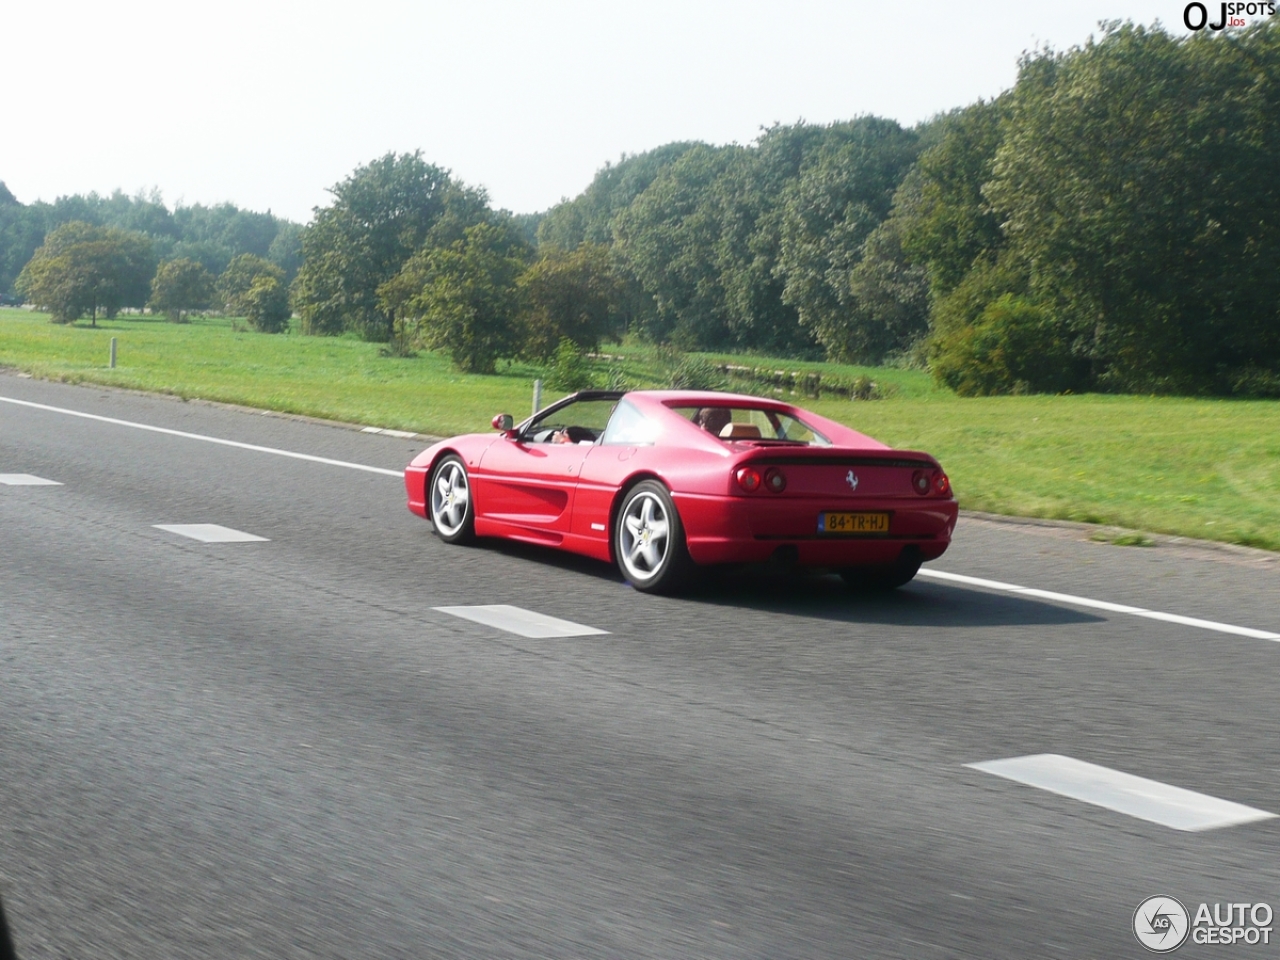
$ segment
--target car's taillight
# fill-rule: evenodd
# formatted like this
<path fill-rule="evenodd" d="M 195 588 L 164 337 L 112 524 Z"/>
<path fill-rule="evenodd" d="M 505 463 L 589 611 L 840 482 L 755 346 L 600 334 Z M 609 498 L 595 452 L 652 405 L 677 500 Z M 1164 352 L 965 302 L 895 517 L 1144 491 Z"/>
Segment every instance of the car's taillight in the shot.
<path fill-rule="evenodd" d="M 751 467 L 741 467 L 736 471 L 735 476 L 738 485 L 745 491 L 750 493 L 756 491 L 760 488 L 762 480 L 760 473 L 755 469 Z"/>
<path fill-rule="evenodd" d="M 780 493 L 784 491 L 786 487 L 786 480 L 785 476 L 781 470 L 777 468 L 769 468 L 764 475 L 764 484 L 772 493 Z"/>
<path fill-rule="evenodd" d="M 912 473 L 912 487 L 916 493 L 923 496 L 931 493 L 944 496 L 950 493 L 950 484 L 949 479 L 943 471 L 935 469 L 931 471 L 917 470 Z"/>

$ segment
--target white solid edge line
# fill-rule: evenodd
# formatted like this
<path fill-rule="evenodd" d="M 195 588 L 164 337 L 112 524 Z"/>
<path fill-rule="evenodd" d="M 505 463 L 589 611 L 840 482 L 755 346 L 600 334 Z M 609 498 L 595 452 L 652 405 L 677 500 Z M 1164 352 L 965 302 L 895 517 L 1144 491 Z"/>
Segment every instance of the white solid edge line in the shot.
<path fill-rule="evenodd" d="M 77 411 L 8 397 L 0 396 L 1 401 L 36 409 L 162 434 L 217 444 L 250 451 L 266 453 L 301 460 L 396 477 L 403 477 L 403 472 L 312 455 L 213 437 Z"/>
<path fill-rule="evenodd" d="M 930 569 L 920 569 L 919 576 L 1004 592 L 1114 613 L 1118 613 L 1254 639 L 1280 641 L 1280 633 L 1272 632 L 1202 619 L 1154 611 L 1148 609 L 1027 587 Z"/>

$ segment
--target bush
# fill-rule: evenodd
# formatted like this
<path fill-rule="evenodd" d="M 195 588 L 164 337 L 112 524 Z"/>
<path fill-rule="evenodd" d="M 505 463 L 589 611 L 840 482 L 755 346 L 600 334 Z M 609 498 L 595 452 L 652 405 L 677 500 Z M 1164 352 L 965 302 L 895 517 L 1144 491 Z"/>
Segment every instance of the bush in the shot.
<path fill-rule="evenodd" d="M 616 338 L 626 325 L 616 305 L 622 300 L 622 285 L 612 270 L 610 249 L 602 245 L 586 243 L 569 252 L 545 247 L 542 259 L 530 266 L 516 282 L 523 292 L 523 339 L 521 354 L 532 361 L 545 362 L 555 355 L 561 338 L 568 337 L 584 351 L 596 351 L 603 338 Z"/>
<path fill-rule="evenodd" d="M 547 385 L 552 389 L 570 392 L 593 388 L 595 384 L 590 368 L 589 363 L 572 339 L 562 337 L 552 359 L 552 363 L 546 374 Z"/>
<path fill-rule="evenodd" d="M 670 386 L 674 389 L 699 390 L 725 390 L 728 386 L 728 379 L 715 364 L 703 358 L 687 356 L 682 359 L 671 375 Z"/>
<path fill-rule="evenodd" d="M 186 257 L 161 263 L 151 283 L 151 298 L 149 304 L 152 310 L 165 312 L 173 323 L 186 322 L 189 311 L 207 308 L 214 295 L 214 278 L 202 264 Z"/>
<path fill-rule="evenodd" d="M 285 273 L 281 268 L 267 260 L 250 253 L 243 253 L 234 258 L 216 282 L 216 289 L 223 308 L 228 315 L 247 317 L 250 309 L 250 293 L 255 283 L 262 277 L 274 277 L 281 285 L 285 285 Z"/>
<path fill-rule="evenodd" d="M 634 388 L 622 368 L 618 366 L 611 366 L 608 371 L 606 389 L 613 390 L 627 391 Z"/>
<path fill-rule="evenodd" d="M 956 326 L 938 336 L 930 346 L 934 377 L 962 396 L 1038 393 L 1057 393 L 1072 389 L 1079 381 L 1078 364 L 1060 327 L 1046 308 L 1015 294 L 1006 294 L 987 304 L 972 323 Z"/>
<path fill-rule="evenodd" d="M 241 298 L 246 319 L 258 332 L 277 333 L 288 331 L 290 313 L 288 288 L 277 276 L 270 274 L 262 274 L 257 277 Z"/>
<path fill-rule="evenodd" d="M 1274 371 L 1256 367 L 1247 367 L 1234 372 L 1231 377 L 1232 393 L 1240 397 L 1273 399 L 1280 398 L 1280 371 Z"/>

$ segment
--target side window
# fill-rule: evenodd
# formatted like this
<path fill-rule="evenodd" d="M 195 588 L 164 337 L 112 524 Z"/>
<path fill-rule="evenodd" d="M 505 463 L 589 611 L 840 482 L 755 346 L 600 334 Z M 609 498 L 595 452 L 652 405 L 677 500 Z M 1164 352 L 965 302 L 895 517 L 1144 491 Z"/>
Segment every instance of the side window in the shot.
<path fill-rule="evenodd" d="M 645 417 L 642 412 L 624 399 L 619 401 L 604 432 L 602 443 L 622 445 L 649 445 L 655 442 L 658 431 L 658 425 Z"/>
<path fill-rule="evenodd" d="M 587 444 L 596 442 L 605 428 L 614 407 L 614 400 L 589 399 L 574 402 L 545 414 L 527 427 L 522 439 L 526 442 L 535 442 Z"/>

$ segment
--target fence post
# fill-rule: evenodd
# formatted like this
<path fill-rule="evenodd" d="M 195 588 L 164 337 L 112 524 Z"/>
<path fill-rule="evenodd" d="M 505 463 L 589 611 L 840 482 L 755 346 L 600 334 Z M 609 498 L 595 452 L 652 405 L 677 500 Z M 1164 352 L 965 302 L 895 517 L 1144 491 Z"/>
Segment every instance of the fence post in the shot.
<path fill-rule="evenodd" d="M 532 411 L 535 415 L 539 410 L 541 406 L 542 380 L 535 378 L 533 390 L 533 409 Z"/>

